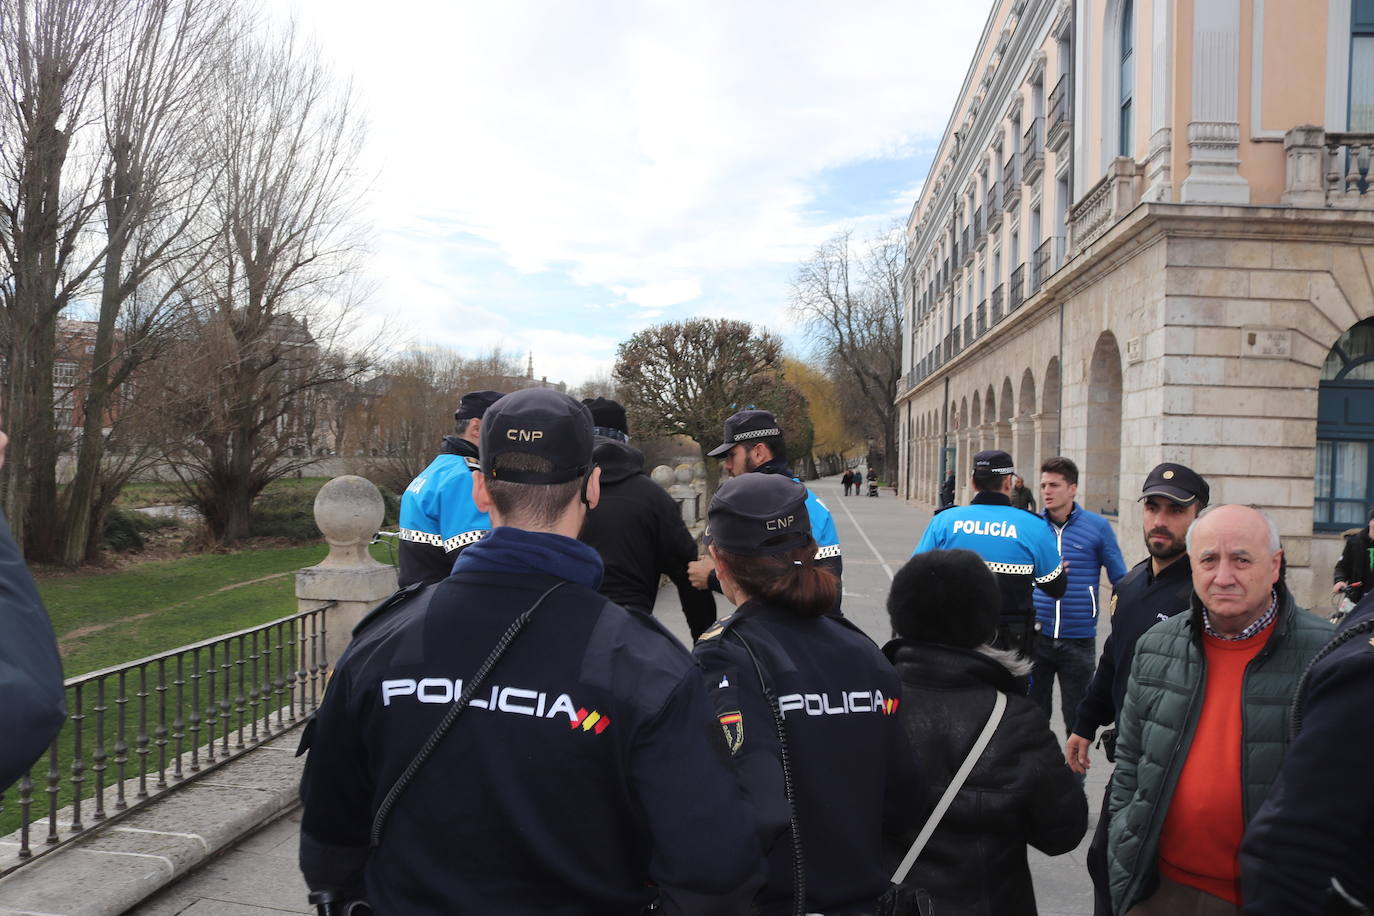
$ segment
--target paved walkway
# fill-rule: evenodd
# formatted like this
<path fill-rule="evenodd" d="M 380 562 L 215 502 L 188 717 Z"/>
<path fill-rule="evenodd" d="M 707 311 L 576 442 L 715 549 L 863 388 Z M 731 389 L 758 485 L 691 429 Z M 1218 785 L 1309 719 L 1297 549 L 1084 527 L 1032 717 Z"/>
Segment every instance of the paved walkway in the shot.
<path fill-rule="evenodd" d="M 299 813 L 283 818 L 133 911 L 141 916 L 267 916 L 274 913 L 306 913 L 306 890 L 295 865 Z M 844 552 L 844 612 L 881 645 L 891 634 L 884 605 L 892 576 L 908 557 L 930 517 L 929 511 L 897 499 L 889 489 L 876 499 L 863 496 L 844 497 L 838 478 L 828 478 L 811 485 L 834 515 Z M 1041 916 L 1089 916 L 1092 912 L 1091 886 L 1083 863 L 1087 837 L 1077 851 L 1051 859 L 1032 850 L 1030 856 Z M 689 635 L 674 589 L 661 591 L 657 605 L 658 617 L 686 644 Z M 1096 757 L 1086 784 L 1090 807 L 1090 838 L 1108 773 L 1106 761 Z M 728 613 L 728 605 L 717 595 L 718 613 Z M 1108 629 L 1104 623 L 1098 639 L 1104 638 Z"/>

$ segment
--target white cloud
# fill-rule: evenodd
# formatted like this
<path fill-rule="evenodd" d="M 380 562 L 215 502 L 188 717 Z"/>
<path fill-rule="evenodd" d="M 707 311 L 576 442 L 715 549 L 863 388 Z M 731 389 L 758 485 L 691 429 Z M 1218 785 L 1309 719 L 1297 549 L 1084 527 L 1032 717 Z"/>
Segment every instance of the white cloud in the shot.
<path fill-rule="evenodd" d="M 352 74 L 370 118 L 369 167 L 378 173 L 371 211 L 377 227 L 377 271 L 384 308 L 481 315 L 480 290 L 454 255 L 477 238 L 516 275 L 552 270 L 652 311 L 680 307 L 757 313 L 761 300 L 784 301 L 790 266 L 843 225 L 905 219 L 923 176 L 914 174 L 878 199 L 871 217 L 815 212 L 815 177 L 824 170 L 934 147 L 963 77 L 988 5 L 909 0 L 869 5 L 813 2 L 702 5 L 630 0 L 578 4 L 443 2 L 405 2 L 382 12 L 364 0 L 298 0 L 301 17 L 339 69 Z M 708 291 L 718 296 L 730 273 L 752 277 L 756 286 L 735 305 L 697 302 Z M 493 315 L 483 333 L 534 338 L 535 329 L 513 329 L 509 316 Z"/>

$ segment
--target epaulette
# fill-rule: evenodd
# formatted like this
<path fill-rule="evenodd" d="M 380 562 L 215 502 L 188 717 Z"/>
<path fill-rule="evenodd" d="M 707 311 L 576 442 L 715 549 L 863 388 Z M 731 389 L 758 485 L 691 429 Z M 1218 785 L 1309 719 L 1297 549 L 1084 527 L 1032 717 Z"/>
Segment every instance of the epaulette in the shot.
<path fill-rule="evenodd" d="M 363 616 L 353 628 L 351 634 L 355 638 L 372 625 L 389 614 L 393 610 L 405 604 L 432 584 L 421 581 L 409 585 L 399 589 Z"/>
<path fill-rule="evenodd" d="M 474 458 L 470 456 L 463 456 L 470 471 L 476 471 L 480 470 L 480 461 L 478 458 Z"/>
<path fill-rule="evenodd" d="M 698 642 L 717 638 L 728 629 L 732 622 L 737 618 L 738 614 L 732 614 L 728 617 L 719 619 L 704 631 L 697 639 Z"/>

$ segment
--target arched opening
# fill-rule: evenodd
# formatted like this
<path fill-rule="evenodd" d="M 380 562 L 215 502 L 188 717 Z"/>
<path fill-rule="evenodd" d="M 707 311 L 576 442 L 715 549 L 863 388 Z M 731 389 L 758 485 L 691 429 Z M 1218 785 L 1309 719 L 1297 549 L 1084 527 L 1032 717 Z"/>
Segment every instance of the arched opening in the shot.
<path fill-rule="evenodd" d="M 1351 327 L 1333 345 L 1322 368 L 1319 385 L 1315 490 L 1313 525 L 1315 530 L 1338 531 L 1365 524 L 1367 508 L 1374 503 L 1374 318 L 1367 318 Z"/>
<path fill-rule="evenodd" d="M 1107 515 L 1117 515 L 1119 494 L 1122 382 L 1120 354 L 1114 335 L 1109 331 L 1099 336 L 1089 367 L 1087 443 L 1083 481 L 1080 487 L 1080 498 L 1087 509 Z"/>
<path fill-rule="evenodd" d="M 1041 390 L 1041 411 L 1040 438 L 1038 454 L 1040 462 L 1057 454 L 1059 450 L 1059 404 L 1060 370 L 1058 358 L 1051 358 L 1045 373 L 1043 386 Z"/>
<path fill-rule="evenodd" d="M 1039 463 L 1035 447 L 1035 424 L 1032 418 L 1036 408 L 1036 401 L 1034 377 L 1029 368 L 1024 371 L 1021 379 L 1017 415 L 1015 455 L 1018 466 L 1024 466 L 1027 472 L 1026 476 L 1028 485 L 1035 491 L 1038 487 L 1038 471 Z"/>
<path fill-rule="evenodd" d="M 1014 411 L 1014 403 L 1011 383 L 1009 378 L 1004 378 L 998 403 L 996 442 L 996 447 L 1013 455 L 1014 463 L 1016 459 L 1013 437 L 1012 419 Z"/>

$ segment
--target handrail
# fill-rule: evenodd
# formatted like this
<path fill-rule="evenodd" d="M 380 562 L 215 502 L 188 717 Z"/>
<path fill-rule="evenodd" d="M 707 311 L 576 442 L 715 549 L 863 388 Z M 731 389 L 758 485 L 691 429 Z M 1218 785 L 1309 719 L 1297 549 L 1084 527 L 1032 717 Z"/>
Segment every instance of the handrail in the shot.
<path fill-rule="evenodd" d="M 1 876 L 146 806 L 151 800 L 298 726 L 317 708 L 328 672 L 326 610 L 337 603 L 331 603 L 164 652 L 66 679 L 68 719 L 45 755 L 18 781 L 19 848 L 14 859 L 0 859 Z M 34 771 L 46 759 L 43 793 L 47 795 L 46 816 L 33 821 Z M 48 830 L 41 849 L 35 850 L 30 833 L 46 819 Z M 93 805 L 91 826 L 83 823 L 83 806 L 89 799 Z M 70 822 L 70 829 L 64 838 L 58 824 Z M 59 820 L 59 807 L 65 799 L 69 803 Z"/>

